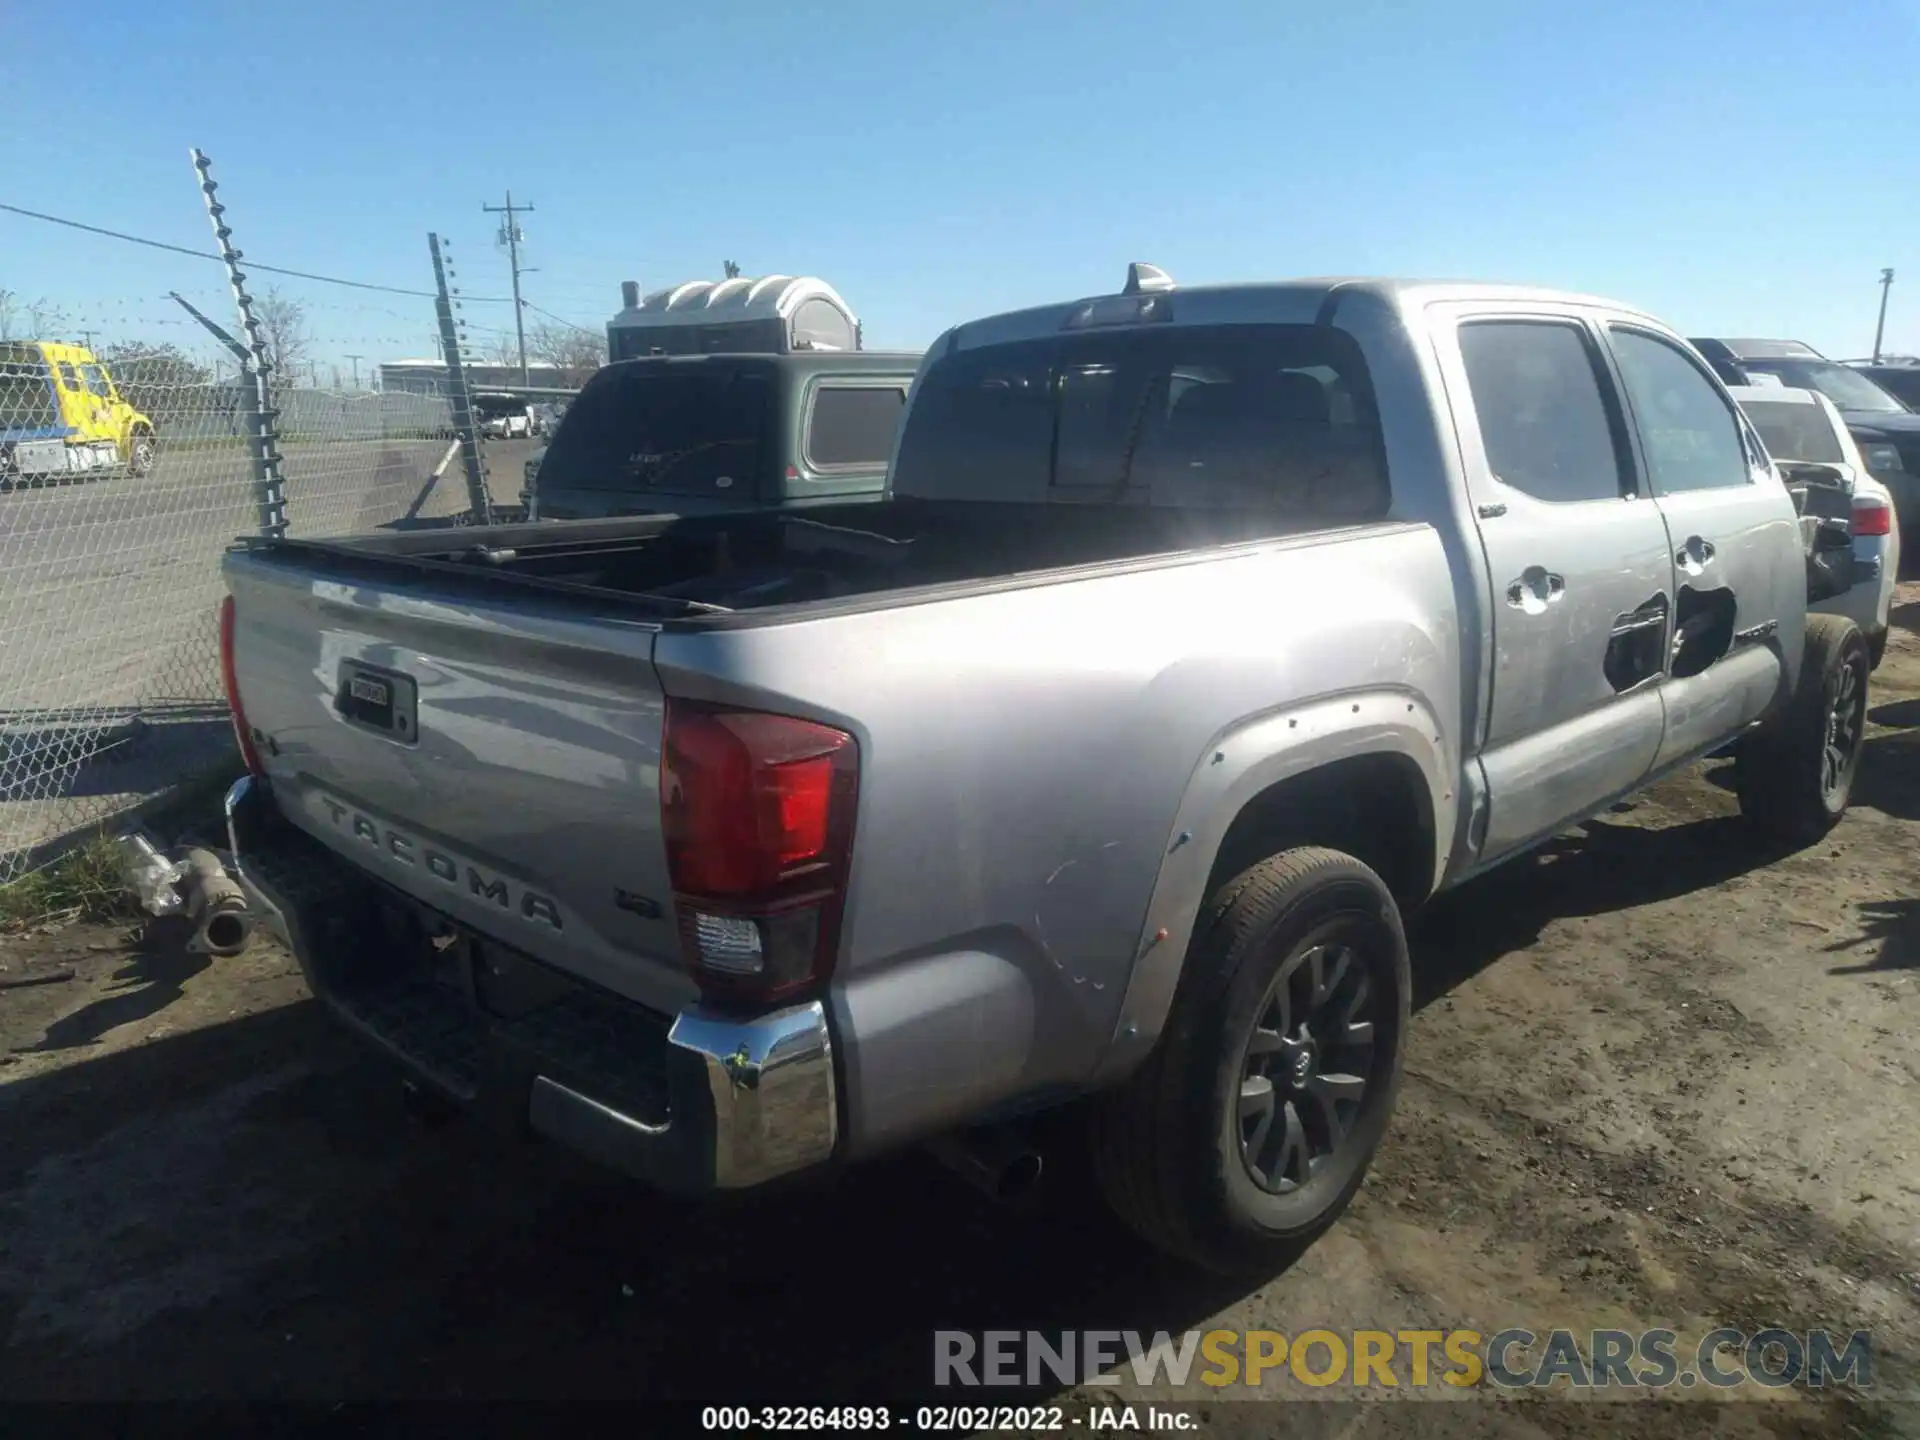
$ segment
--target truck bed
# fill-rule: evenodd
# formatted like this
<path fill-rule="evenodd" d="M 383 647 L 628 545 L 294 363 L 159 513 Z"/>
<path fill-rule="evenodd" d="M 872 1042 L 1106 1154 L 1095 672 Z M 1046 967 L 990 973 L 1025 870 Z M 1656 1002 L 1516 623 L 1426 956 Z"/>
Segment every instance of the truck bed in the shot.
<path fill-rule="evenodd" d="M 1040 809 L 1068 816 L 1067 794 L 1098 795 L 1106 782 L 1081 773 L 1101 755 L 1124 767 L 1149 733 L 1171 748 L 1164 772 L 1123 787 L 1126 814 L 1100 815 L 1091 834 L 1132 837 L 1146 866 L 1199 750 L 1228 720 L 1261 710 L 1272 693 L 1308 694 L 1295 672 L 1327 649 L 1358 656 L 1357 684 L 1402 687 L 1411 664 L 1417 693 L 1447 690 L 1452 642 L 1446 562 L 1431 527 L 1390 523 L 1258 544 L 1327 523 L 1166 509 L 911 500 L 705 518 L 650 517 L 244 545 L 228 556 L 235 679 L 281 814 L 376 878 L 477 931 L 660 1014 L 671 1014 L 692 995 L 672 917 L 657 781 L 667 696 L 814 717 L 859 737 L 862 793 L 897 797 L 907 833 L 888 834 L 894 812 L 863 814 L 865 872 L 950 834 L 974 851 L 974 823 L 1028 812 L 1035 764 L 1063 791 Z M 354 711 L 352 681 L 368 675 L 404 702 L 405 730 L 387 731 Z M 1010 873 L 1041 880 L 1085 840 L 1040 829 Z M 909 798 L 958 765 L 971 779 L 933 805 L 964 803 L 971 819 L 931 823 Z M 1311 646 L 1278 645 L 1277 617 L 1319 615 Z M 856 903 L 848 939 L 857 945 L 888 912 Z M 1108 952 L 1138 915 L 1113 914 L 1095 952 Z M 902 947 L 889 927 L 860 947 L 884 958 Z M 992 913 L 1032 913 L 1032 895 L 995 901 Z M 1357 567 L 1380 583 L 1348 594 Z M 873 894 L 916 889 L 892 875 Z"/>
<path fill-rule="evenodd" d="M 1329 529 L 1328 517 L 1259 511 L 1182 510 L 1134 505 L 901 500 L 812 507 L 805 514 L 744 512 L 710 517 L 649 517 L 466 530 L 449 546 L 447 532 L 369 536 L 329 542 L 280 542 L 259 547 L 270 552 L 324 552 L 337 564 L 386 572 L 477 573 L 533 588 L 639 600 L 663 618 L 862 598 L 924 587 L 947 587 L 1022 575 L 1248 543 Z"/>

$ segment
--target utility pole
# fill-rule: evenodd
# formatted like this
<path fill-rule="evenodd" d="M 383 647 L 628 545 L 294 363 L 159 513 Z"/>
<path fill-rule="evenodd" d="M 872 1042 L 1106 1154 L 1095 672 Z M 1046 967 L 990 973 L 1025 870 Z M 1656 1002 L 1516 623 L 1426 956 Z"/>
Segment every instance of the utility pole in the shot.
<path fill-rule="evenodd" d="M 353 386 L 357 392 L 360 384 L 358 366 L 359 360 L 366 357 L 358 354 L 348 354 L 343 358 L 347 358 L 352 362 Z"/>
<path fill-rule="evenodd" d="M 1889 292 L 1894 276 L 1894 269 L 1884 267 L 1881 273 L 1882 297 L 1880 304 L 1872 355 L 1872 362 L 1876 364 L 1880 362 Z"/>
<path fill-rule="evenodd" d="M 483 205 L 483 213 L 504 214 L 502 233 L 508 245 L 512 275 L 512 290 L 519 362 L 523 388 L 530 384 L 524 332 L 524 321 L 520 291 L 520 277 L 522 272 L 518 257 L 518 245 L 522 237 L 515 219 L 516 213 L 533 213 L 534 207 L 531 203 L 516 206 L 508 190 L 504 207 Z"/>

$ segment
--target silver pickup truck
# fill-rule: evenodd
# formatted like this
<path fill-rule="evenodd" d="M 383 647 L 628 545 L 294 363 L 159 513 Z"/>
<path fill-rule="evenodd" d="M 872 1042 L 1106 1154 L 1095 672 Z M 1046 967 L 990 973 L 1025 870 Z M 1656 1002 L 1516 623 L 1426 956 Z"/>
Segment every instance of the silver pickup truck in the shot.
<path fill-rule="evenodd" d="M 1810 576 L 1848 544 L 1845 521 L 1802 516 L 1761 443 L 1698 354 L 1659 320 L 1607 301 L 1533 289 L 1344 279 L 1187 289 L 1137 265 L 1120 293 L 976 321 L 942 335 L 914 377 L 883 500 L 783 513 L 587 521 L 329 541 L 242 542 L 225 560 L 224 669 L 248 775 L 228 796 L 231 842 L 253 904 L 293 947 L 317 996 L 443 1102 L 482 1106 L 663 1188 L 727 1190 L 926 1142 L 1004 1191 L 1035 1177 L 1032 1116 L 1067 1106 L 1115 1209 L 1148 1240 L 1209 1268 L 1270 1267 L 1329 1225 L 1354 1192 L 1388 1121 L 1409 1021 L 1408 911 L 1690 761 L 1732 746 L 1743 813 L 1788 841 L 1819 837 L 1842 815 L 1862 744 L 1869 657 L 1849 621 L 1806 613 Z"/>

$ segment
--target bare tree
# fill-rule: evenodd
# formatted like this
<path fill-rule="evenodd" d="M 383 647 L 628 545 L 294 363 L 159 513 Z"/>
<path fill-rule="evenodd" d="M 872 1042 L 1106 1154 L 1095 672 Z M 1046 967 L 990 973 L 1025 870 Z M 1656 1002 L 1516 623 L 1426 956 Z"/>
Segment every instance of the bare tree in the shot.
<path fill-rule="evenodd" d="M 543 365 L 552 367 L 559 372 L 556 378 L 562 386 L 579 386 L 607 361 L 607 348 L 604 334 L 581 327 L 544 320 L 527 331 L 528 352 Z"/>
<path fill-rule="evenodd" d="M 29 301 L 18 292 L 0 288 L 0 341 L 22 339 L 54 339 L 66 327 L 67 317 L 63 309 L 54 302 L 44 297 Z"/>
<path fill-rule="evenodd" d="M 276 287 L 270 287 L 253 300 L 253 310 L 267 354 L 268 363 L 272 366 L 278 384 L 297 385 L 300 373 L 309 371 L 312 339 L 304 303 Z"/>
<path fill-rule="evenodd" d="M 37 338 L 53 338 L 67 327 L 68 318 L 66 312 L 59 306 L 44 296 L 25 305 L 29 334 Z"/>

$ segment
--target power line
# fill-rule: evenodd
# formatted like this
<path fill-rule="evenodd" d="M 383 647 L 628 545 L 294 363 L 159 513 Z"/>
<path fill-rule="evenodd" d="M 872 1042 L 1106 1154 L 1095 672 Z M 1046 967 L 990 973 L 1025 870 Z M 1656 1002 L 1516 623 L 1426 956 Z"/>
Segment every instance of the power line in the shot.
<path fill-rule="evenodd" d="M 580 325 L 543 309 L 529 301 L 522 300 L 522 306 L 544 317 L 582 333 L 598 337 L 602 334 L 600 330 Z"/>
<path fill-rule="evenodd" d="M 221 256 L 143 237 L 128 234 L 0 202 L 1 211 L 146 247 L 220 263 Z M 249 269 L 351 288 L 430 299 L 436 298 L 436 293 L 350 280 L 247 261 Z M 511 297 L 460 296 L 462 300 L 478 303 L 512 303 Z"/>

